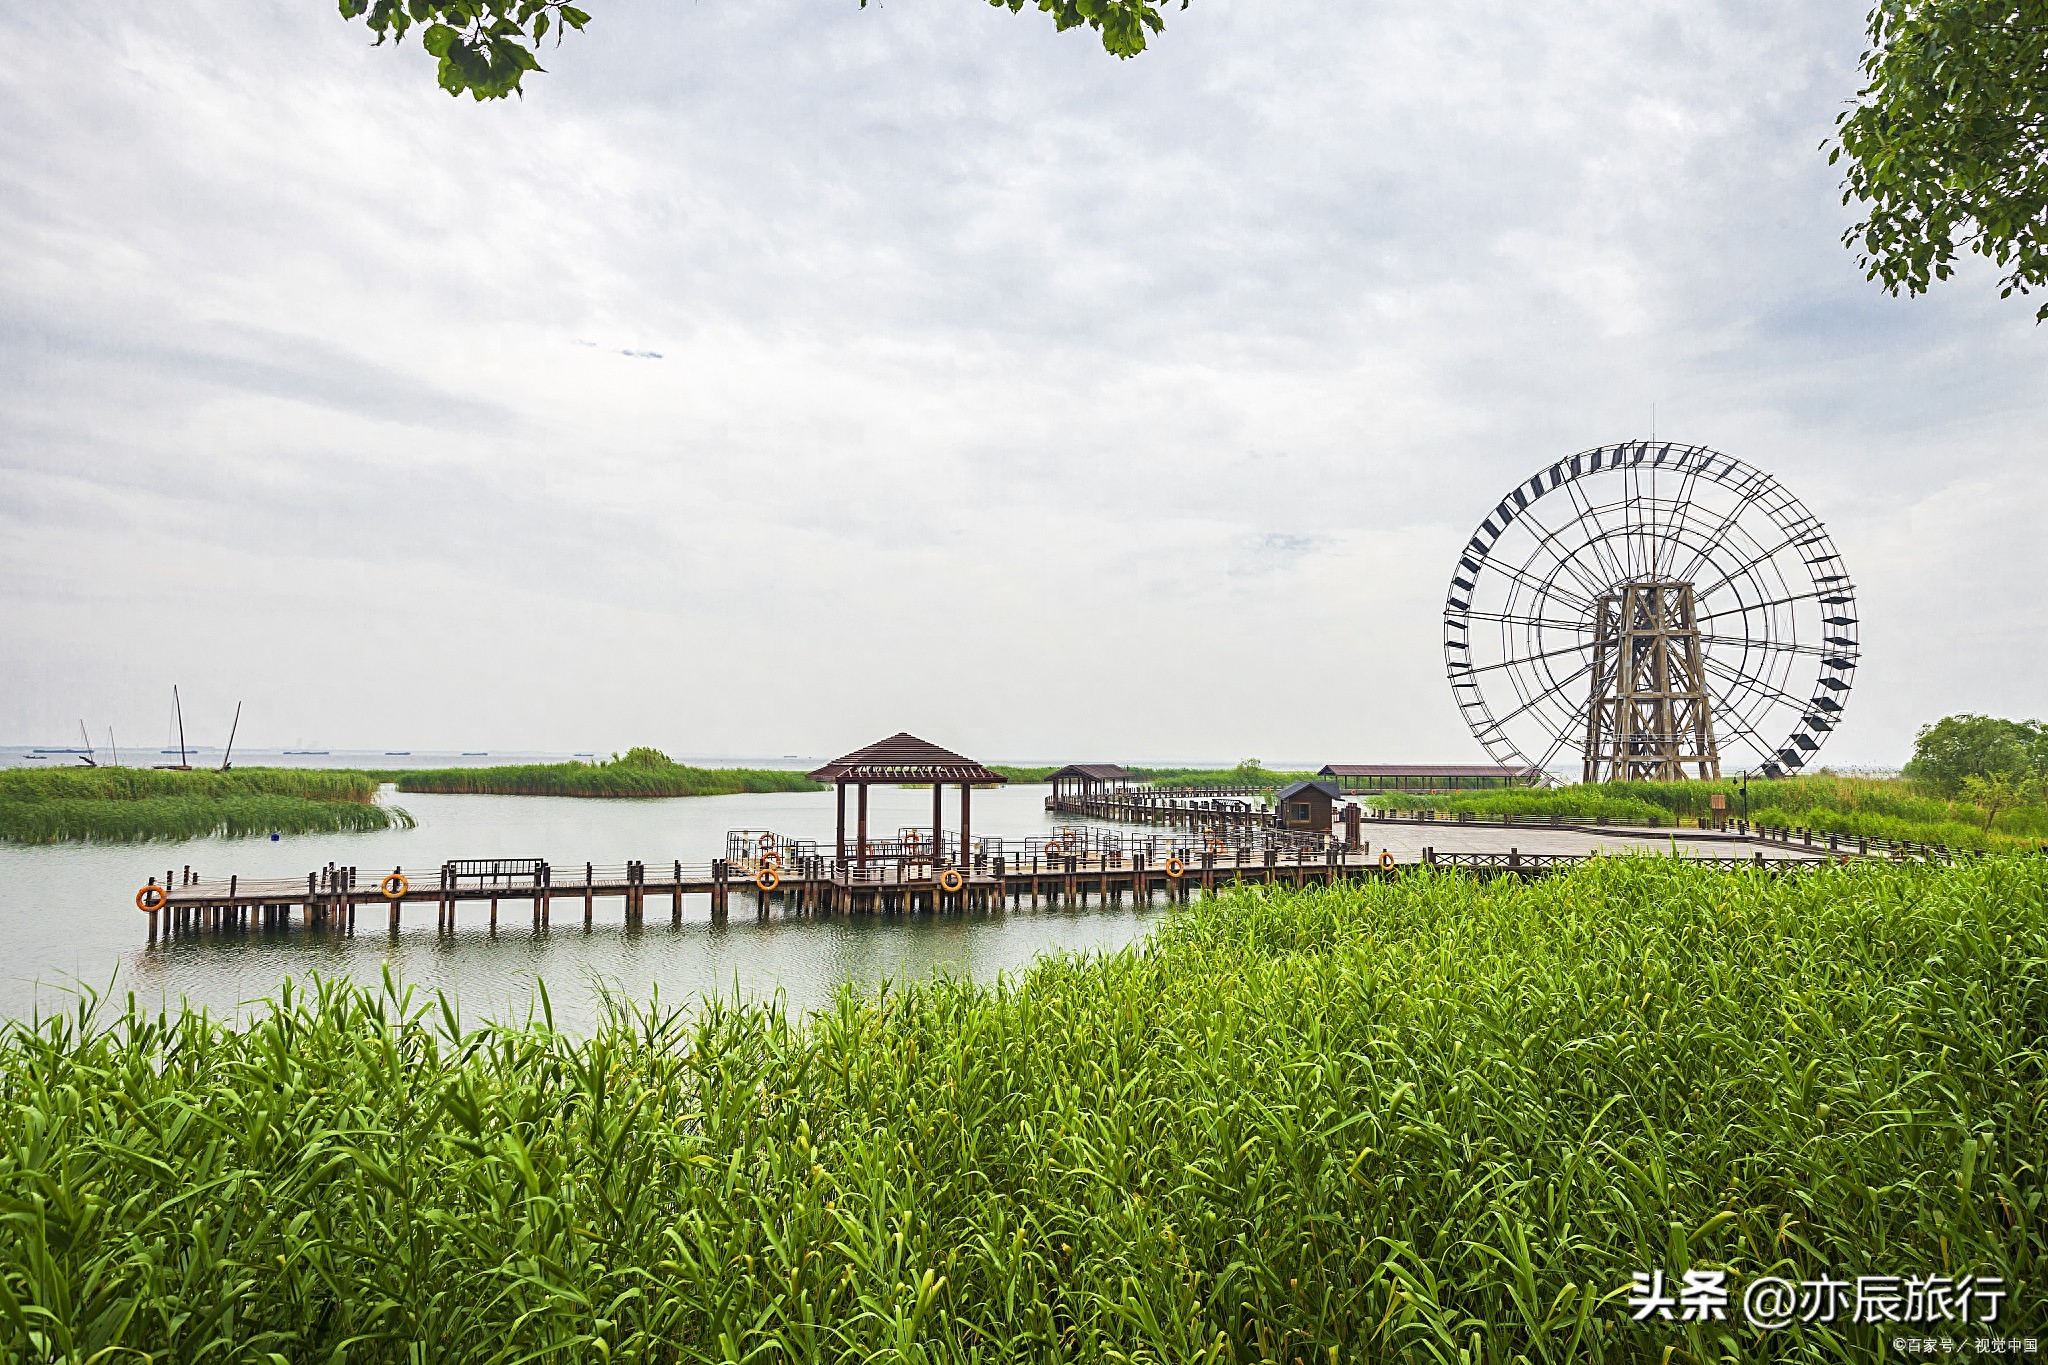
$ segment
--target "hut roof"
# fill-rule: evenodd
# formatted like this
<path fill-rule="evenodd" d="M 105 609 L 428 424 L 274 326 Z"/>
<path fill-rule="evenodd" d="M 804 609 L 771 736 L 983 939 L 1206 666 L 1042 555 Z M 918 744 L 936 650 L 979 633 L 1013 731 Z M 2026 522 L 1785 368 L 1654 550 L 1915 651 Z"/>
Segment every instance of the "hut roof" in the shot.
<path fill-rule="evenodd" d="M 1343 794 L 1332 783 L 1309 780 L 1305 780 L 1292 783 L 1278 790 L 1273 796 L 1276 803 L 1312 789 L 1335 801 L 1343 799 Z"/>
<path fill-rule="evenodd" d="M 895 735 L 841 757 L 808 774 L 811 780 L 827 782 L 878 782 L 901 783 L 962 782 L 977 784 L 1002 784 L 1009 779 L 974 760 L 942 748 L 902 731 Z"/>
<path fill-rule="evenodd" d="M 1073 778 L 1092 781 L 1141 781 L 1138 775 L 1117 764 L 1071 764 L 1047 776 L 1047 782 Z"/>

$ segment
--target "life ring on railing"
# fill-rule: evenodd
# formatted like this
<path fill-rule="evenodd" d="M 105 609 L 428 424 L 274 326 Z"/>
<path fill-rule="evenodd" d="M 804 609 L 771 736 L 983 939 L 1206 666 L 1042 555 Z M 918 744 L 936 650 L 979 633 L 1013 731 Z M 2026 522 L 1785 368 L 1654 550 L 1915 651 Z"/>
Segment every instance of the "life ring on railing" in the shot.
<path fill-rule="evenodd" d="M 778 853 L 771 851 L 762 855 L 759 861 L 764 868 L 777 869 L 781 866 L 781 859 Z"/>
<path fill-rule="evenodd" d="M 1178 857 L 1169 857 L 1164 863 L 1164 871 L 1169 878 L 1178 879 L 1184 874 L 1185 868 L 1183 863 Z"/>
<path fill-rule="evenodd" d="M 1213 854 L 1225 851 L 1227 847 L 1226 842 L 1218 836 L 1210 835 L 1205 838 L 1205 850 Z"/>
<path fill-rule="evenodd" d="M 942 891 L 950 894 L 959 892 L 965 884 L 965 880 L 959 870 L 948 868 L 941 873 L 938 879 L 938 885 Z"/>
<path fill-rule="evenodd" d="M 1070 850 L 1074 849 L 1079 842 L 1078 837 L 1074 831 L 1062 831 L 1058 838 L 1058 842 L 1063 849 Z"/>
<path fill-rule="evenodd" d="M 755 885 L 763 892 L 773 891 L 779 884 L 780 879 L 778 870 L 773 867 L 765 867 L 755 878 Z"/>
<path fill-rule="evenodd" d="M 906 849 L 915 849 L 921 846 L 921 838 L 917 831 L 913 830 L 905 833 L 902 841 Z"/>
<path fill-rule="evenodd" d="M 152 882 L 137 891 L 135 898 L 135 904 L 138 910 L 152 914 L 165 907 L 168 902 L 168 887 L 159 886 Z"/>
<path fill-rule="evenodd" d="M 1389 850 L 1383 850 L 1379 859 L 1379 865 L 1382 870 L 1392 870 L 1396 862 L 1394 855 Z"/>
<path fill-rule="evenodd" d="M 763 851 L 774 849 L 776 838 L 772 832 L 763 832 L 756 841 L 756 846 Z"/>
<path fill-rule="evenodd" d="M 380 891 L 387 900 L 396 900 L 402 898 L 409 889 L 408 879 L 398 870 L 380 880 L 379 887 Z"/>

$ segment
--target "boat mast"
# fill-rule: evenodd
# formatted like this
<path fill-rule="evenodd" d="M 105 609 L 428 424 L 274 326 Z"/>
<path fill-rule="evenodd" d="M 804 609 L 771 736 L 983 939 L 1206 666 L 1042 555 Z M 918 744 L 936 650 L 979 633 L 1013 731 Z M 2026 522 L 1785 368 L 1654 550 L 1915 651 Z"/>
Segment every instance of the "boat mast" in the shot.
<path fill-rule="evenodd" d="M 232 749 L 239 722 L 239 714 L 242 707 L 242 702 L 238 701 L 230 736 L 221 767 L 218 771 L 227 772 L 231 767 L 231 761 Z"/>
<path fill-rule="evenodd" d="M 189 759 L 187 755 L 185 736 L 182 723 L 182 710 L 177 685 L 174 684 L 174 712 L 176 719 L 178 733 L 181 764 L 181 768 L 189 768 Z"/>
<path fill-rule="evenodd" d="M 86 766 L 93 767 L 97 766 L 94 750 L 91 744 L 85 723 L 81 717 L 80 724 L 82 741 L 85 746 L 85 751 L 81 758 L 81 762 Z"/>

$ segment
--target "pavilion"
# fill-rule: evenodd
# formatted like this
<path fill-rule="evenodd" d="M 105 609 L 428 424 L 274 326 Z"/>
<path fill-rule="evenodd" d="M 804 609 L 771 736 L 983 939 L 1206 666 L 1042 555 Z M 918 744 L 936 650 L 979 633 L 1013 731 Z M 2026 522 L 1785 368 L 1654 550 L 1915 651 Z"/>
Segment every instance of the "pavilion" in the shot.
<path fill-rule="evenodd" d="M 1145 779 L 1117 764 L 1071 764 L 1050 774 L 1046 780 L 1053 788 L 1055 800 L 1073 793 L 1084 799 L 1095 799 L 1143 783 Z"/>
<path fill-rule="evenodd" d="M 868 786 L 878 783 L 897 786 L 930 783 L 933 789 L 932 840 L 935 867 L 943 850 L 941 801 L 944 784 L 959 783 L 962 862 L 971 862 L 971 790 L 976 785 L 1006 784 L 1007 777 L 975 761 L 901 731 L 895 735 L 841 757 L 808 774 L 811 780 L 835 784 L 837 807 L 837 859 L 843 868 L 848 856 L 846 794 L 848 785 L 858 788 L 855 866 L 865 868 L 867 859 Z"/>
<path fill-rule="evenodd" d="M 1335 780 L 1343 794 L 1368 794 L 1378 792 L 1443 792 L 1459 790 L 1540 785 L 1544 775 L 1538 768 L 1497 765 L 1329 764 L 1318 770 L 1317 777 Z"/>

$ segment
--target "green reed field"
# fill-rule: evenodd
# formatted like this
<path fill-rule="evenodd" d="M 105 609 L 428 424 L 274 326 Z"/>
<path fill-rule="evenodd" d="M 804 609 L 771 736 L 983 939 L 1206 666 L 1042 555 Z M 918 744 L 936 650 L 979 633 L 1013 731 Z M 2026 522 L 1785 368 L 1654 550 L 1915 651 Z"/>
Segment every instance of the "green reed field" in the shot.
<path fill-rule="evenodd" d="M 1855 777 L 1821 774 L 1749 783 L 1749 817 L 1757 823 L 1985 850 L 2035 851 L 2048 841 L 2048 807 L 2033 804 L 1999 812 L 1987 828 L 1984 809 L 1966 801 L 1943 799 L 1908 779 Z M 1709 797 L 1718 792 L 1728 796 L 1730 816 L 1740 812 L 1741 801 L 1733 781 L 1706 782 L 1586 784 L 1547 789 L 1526 788 L 1431 795 L 1375 794 L 1358 800 L 1389 809 L 1432 808 L 1492 815 L 1543 816 L 1555 813 L 1580 820 L 1606 816 L 1618 822 L 1643 823 L 1654 817 L 1667 826 L 1676 818 L 1689 824 L 1711 814 Z"/>
<path fill-rule="evenodd" d="M 0 839 L 24 843 L 79 841 L 123 842 L 282 833 L 365 831 L 413 823 L 404 810 L 375 804 L 377 782 L 365 773 L 327 770 L 240 768 L 226 772 L 76 767 L 56 769 L 0 769 Z"/>
<path fill-rule="evenodd" d="M 389 774 L 403 792 L 591 797 L 676 797 L 754 792 L 816 791 L 824 788 L 794 771 L 728 768 L 706 769 L 679 764 L 653 748 L 638 747 L 606 761 L 397 771 Z"/>
<path fill-rule="evenodd" d="M 807 1019 L 727 1003 L 684 1012 L 621 1002 L 593 1036 L 467 1024 L 446 1004 L 331 985 L 288 996 L 239 1027 L 200 1015 L 51 1018 L 0 1037 L 0 1325 L 9 1359 L 234 1361 L 1253 1362 L 1872 1361 L 1888 1357 L 1875 1328 L 1838 1321 L 1759 1334 L 1741 1323 L 1740 1293 L 1754 1275 L 1996 1274 L 2009 1290 L 1998 1335 L 2048 1333 L 2043 1194 L 2048 1132 L 2048 859 L 1993 858 L 1954 868 L 1863 865 L 1777 878 L 1629 857 L 1524 886 L 1443 875 L 1322 891 L 1239 889 L 1166 918 L 1150 944 L 1109 957 L 1055 958 L 998 987 L 945 982 L 857 996 Z M 1732 1322 L 1635 1324 L 1621 1302 L 1635 1270 L 1731 1272 Z"/>

